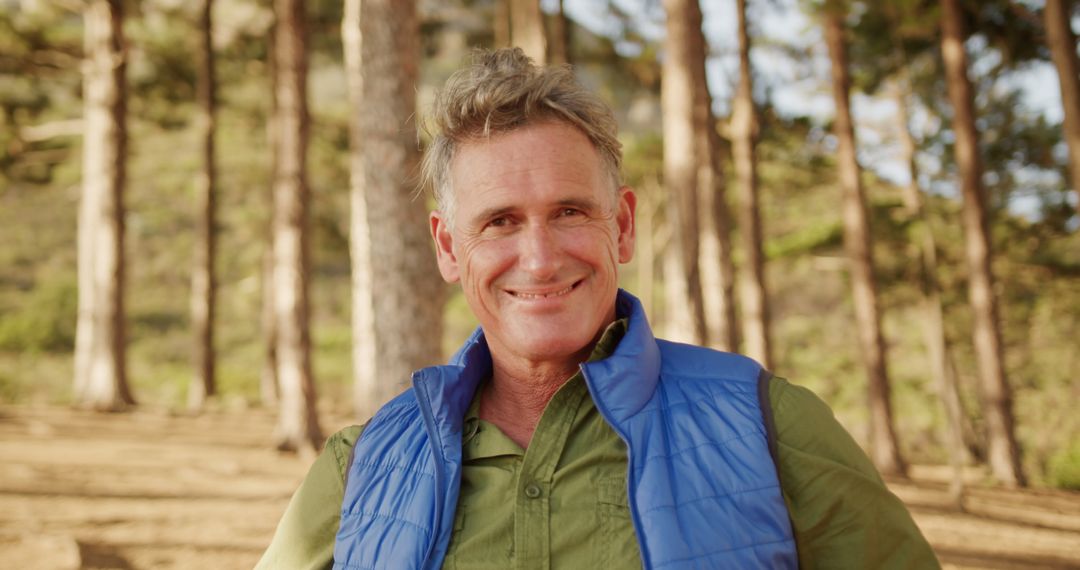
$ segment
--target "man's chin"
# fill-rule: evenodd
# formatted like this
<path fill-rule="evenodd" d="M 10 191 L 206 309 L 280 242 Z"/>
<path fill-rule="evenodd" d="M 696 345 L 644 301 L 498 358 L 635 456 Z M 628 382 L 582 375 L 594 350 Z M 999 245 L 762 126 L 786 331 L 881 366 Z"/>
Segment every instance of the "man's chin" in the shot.
<path fill-rule="evenodd" d="M 519 339 L 517 352 L 530 360 L 537 362 L 559 362 L 575 358 L 585 351 L 589 350 L 593 340 L 592 336 L 574 331 L 568 332 L 568 328 L 564 328 L 551 330 L 537 330 L 525 331 L 527 336 Z"/>

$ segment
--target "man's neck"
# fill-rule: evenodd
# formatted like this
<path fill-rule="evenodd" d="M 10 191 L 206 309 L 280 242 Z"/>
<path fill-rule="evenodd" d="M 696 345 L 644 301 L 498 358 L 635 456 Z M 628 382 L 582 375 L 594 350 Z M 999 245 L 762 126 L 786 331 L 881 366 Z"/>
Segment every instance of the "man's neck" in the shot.
<path fill-rule="evenodd" d="M 572 360 L 556 365 L 530 365 L 514 367 L 494 362 L 491 382 L 486 385 L 481 396 L 479 414 L 480 418 L 492 423 L 523 448 L 527 448 L 537 425 L 548 403 L 554 395 L 577 371 L 582 358 Z"/>

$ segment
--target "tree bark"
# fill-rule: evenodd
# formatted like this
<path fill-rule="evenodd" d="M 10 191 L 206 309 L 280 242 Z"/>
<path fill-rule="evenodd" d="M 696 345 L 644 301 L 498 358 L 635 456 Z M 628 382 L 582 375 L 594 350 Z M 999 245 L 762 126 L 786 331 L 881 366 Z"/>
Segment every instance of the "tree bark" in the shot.
<path fill-rule="evenodd" d="M 553 16 L 551 22 L 550 36 L 548 39 L 548 63 L 555 65 L 570 63 L 569 52 L 570 41 L 568 21 L 565 14 L 564 7 L 564 0 L 558 0 L 557 11 Z"/>
<path fill-rule="evenodd" d="M 923 334 L 935 383 L 946 421 L 944 438 L 952 474 L 950 485 L 950 497 L 957 506 L 962 506 L 964 493 L 963 466 L 967 462 L 962 425 L 963 411 L 960 398 L 958 383 L 944 326 L 944 313 L 940 287 L 937 277 L 937 249 L 935 236 L 924 206 L 918 182 L 918 173 L 915 157 L 915 142 L 910 130 L 907 108 L 907 83 L 904 79 L 903 86 L 896 89 L 897 125 L 903 160 L 908 169 L 910 181 L 903 188 L 904 203 L 908 214 L 917 224 L 918 263 L 920 271 L 921 310 L 923 314 Z"/>
<path fill-rule="evenodd" d="M 694 74 L 695 62 L 692 43 L 689 38 L 691 25 L 690 4 L 693 0 L 663 0 L 667 15 L 664 45 L 665 55 L 662 69 L 661 100 L 663 119 L 664 153 L 664 183 L 673 206 L 670 210 L 674 215 L 669 217 L 676 235 L 676 260 L 683 276 L 685 296 L 674 301 L 672 309 L 681 310 L 680 304 L 688 308 L 692 335 L 690 341 L 704 346 L 708 341 L 699 263 L 699 237 L 697 183 L 697 166 L 695 161 L 694 106 Z"/>
<path fill-rule="evenodd" d="M 277 376 L 277 341 L 276 322 L 274 304 L 275 300 L 273 284 L 274 272 L 273 243 L 274 243 L 272 221 L 267 224 L 267 237 L 264 247 L 261 266 L 262 297 L 261 301 L 260 322 L 264 357 L 260 374 L 260 400 L 263 406 L 274 407 L 278 406 L 280 398 L 280 391 Z M 271 187 L 270 202 L 273 200 Z"/>
<path fill-rule="evenodd" d="M 493 13 L 493 25 L 494 47 L 498 48 L 511 47 L 510 13 L 510 0 L 494 0 Z"/>
<path fill-rule="evenodd" d="M 741 241 L 745 252 L 744 268 L 740 273 L 743 327 L 743 338 L 746 344 L 746 353 L 767 368 L 772 368 L 771 324 L 763 247 L 763 231 L 760 212 L 756 163 L 756 143 L 758 124 L 753 100 L 752 73 L 749 54 L 750 42 L 747 26 L 745 0 L 737 0 L 740 77 L 733 102 L 731 125 L 734 167 L 740 195 L 739 218 L 738 223 Z"/>
<path fill-rule="evenodd" d="M 373 296 L 371 284 L 371 236 L 368 224 L 368 210 L 365 192 L 365 178 L 362 118 L 362 110 L 364 106 L 363 86 L 361 15 L 361 0 L 345 0 L 342 33 L 350 111 L 349 122 L 350 146 L 349 158 L 350 174 L 350 247 L 352 290 L 352 343 L 354 398 L 354 412 L 364 420 L 376 411 L 374 406 L 384 400 L 375 373 L 375 361 L 376 357 Z"/>
<path fill-rule="evenodd" d="M 124 207 L 123 198 L 126 173 L 126 51 L 122 27 L 123 21 L 122 2 L 118 0 L 91 0 L 85 6 L 83 81 L 84 116 L 83 167 L 83 189 L 80 203 L 78 235 L 78 311 L 74 376 L 74 400 L 78 406 L 103 411 L 119 410 L 135 403 L 126 379 L 123 293 L 124 289 Z"/>
<path fill-rule="evenodd" d="M 308 455 L 321 447 L 323 439 L 316 410 L 317 401 L 310 354 L 308 282 L 308 206 L 310 195 L 306 180 L 306 155 L 308 140 L 306 24 L 303 1 L 298 0 L 275 0 L 277 23 L 275 30 L 276 83 L 278 146 L 274 184 L 274 304 L 277 335 L 277 372 L 281 399 L 276 436 L 278 448 Z"/>
<path fill-rule="evenodd" d="M 687 6 L 690 12 L 689 37 L 696 62 L 693 66 L 694 97 L 695 160 L 697 167 L 697 183 L 699 204 L 700 244 L 700 260 L 706 321 L 709 328 L 709 336 L 720 350 L 734 352 L 738 351 L 739 339 L 735 295 L 735 272 L 732 253 L 731 230 L 731 215 L 726 196 L 726 186 L 722 168 L 720 138 L 716 128 L 706 76 L 707 43 L 702 29 L 703 17 L 698 1 L 690 1 Z"/>
<path fill-rule="evenodd" d="M 360 128 L 363 133 L 364 178 L 368 225 L 371 237 L 370 262 L 371 287 L 378 297 L 373 310 L 376 352 L 374 373 L 380 386 L 369 406 L 378 407 L 403 389 L 416 369 L 436 363 L 441 360 L 442 314 L 445 289 L 438 275 L 426 222 L 427 210 L 423 199 L 415 198 L 410 179 L 417 170 L 419 158 L 414 127 L 411 122 L 415 114 L 419 69 L 419 32 L 414 0 L 364 0 L 361 19 L 362 39 L 363 101 Z"/>
<path fill-rule="evenodd" d="M 1080 64 L 1077 53 L 1077 39 L 1071 28 L 1071 3 L 1067 0 L 1047 0 L 1043 12 L 1048 45 L 1058 74 L 1064 115 L 1063 132 L 1069 151 L 1069 168 L 1071 185 L 1078 199 L 1077 206 L 1080 211 Z"/>
<path fill-rule="evenodd" d="M 192 411 L 201 411 L 208 396 L 214 395 L 216 389 L 214 339 L 216 280 L 214 266 L 216 255 L 215 142 L 215 97 L 216 87 L 212 38 L 212 14 L 213 0 L 201 0 L 199 7 L 198 77 L 196 94 L 199 108 L 197 127 L 201 141 L 203 167 L 196 179 L 196 215 L 197 235 L 192 276 L 191 318 L 194 335 L 194 375 L 189 389 L 188 408 Z"/>
<path fill-rule="evenodd" d="M 972 87 L 967 74 L 967 57 L 964 46 L 963 14 L 957 0 L 944 0 L 942 4 L 942 48 L 949 97 L 954 110 L 953 125 L 956 158 L 961 180 L 966 257 L 969 269 L 969 297 L 974 319 L 973 332 L 989 446 L 988 457 L 993 475 L 1007 486 L 1023 486 L 1025 481 L 1020 462 L 1020 451 L 1015 437 L 1011 389 L 1007 380 L 1003 360 L 997 301 L 993 291 L 992 256 L 982 177 L 982 168 L 978 150 L 978 133 L 976 129 Z"/>
<path fill-rule="evenodd" d="M 527 56 L 531 58 L 539 65 L 545 65 L 547 48 L 545 35 L 544 22 L 539 0 L 508 0 L 510 8 L 510 19 L 511 45 L 522 48 Z"/>
<path fill-rule="evenodd" d="M 889 383 L 886 360 L 886 347 L 881 328 L 881 321 L 874 275 L 871 232 L 864 190 L 861 183 L 859 166 L 857 161 L 854 130 L 850 108 L 850 85 L 842 8 L 827 4 L 825 10 L 825 37 L 832 65 L 832 87 L 836 111 L 834 122 L 834 132 L 838 142 L 837 156 L 840 181 L 843 193 L 843 211 L 844 241 L 849 261 L 860 353 L 868 377 L 868 400 L 870 415 L 870 437 L 871 457 L 878 470 L 886 475 L 905 475 L 906 467 L 901 457 L 893 424 Z"/>
<path fill-rule="evenodd" d="M 266 127 L 267 144 L 269 151 L 269 172 L 272 172 L 267 202 L 271 205 L 265 228 L 266 233 L 262 257 L 261 278 L 261 302 L 260 329 L 264 351 L 264 358 L 260 375 L 260 398 L 263 406 L 278 406 L 280 393 L 277 377 L 277 334 L 274 304 L 275 300 L 273 283 L 274 279 L 274 235 L 275 231 L 273 218 L 274 182 L 274 175 L 277 171 L 279 138 L 277 120 L 279 113 L 276 93 L 277 75 L 275 40 L 277 21 L 276 8 L 271 0 L 270 4 L 273 15 L 273 21 L 267 36 L 267 64 L 270 98 L 270 107 Z"/>
<path fill-rule="evenodd" d="M 943 302 L 938 278 L 937 245 L 930 218 L 926 211 L 919 183 L 919 175 L 916 157 L 916 142 L 911 132 L 907 102 L 911 91 L 902 44 L 895 32 L 896 19 L 890 23 L 890 34 L 892 38 L 894 61 L 898 70 L 893 92 L 897 109 L 896 124 L 903 162 L 908 172 L 909 180 L 902 188 L 902 195 L 909 219 L 914 221 L 920 286 L 923 335 L 930 363 L 931 372 L 945 418 L 943 438 L 951 470 L 949 495 L 956 508 L 963 508 L 964 487 L 963 468 L 968 459 L 963 434 L 963 420 L 964 416 L 952 354 L 945 331 Z"/>
<path fill-rule="evenodd" d="M 656 213 L 658 208 L 657 199 L 661 192 L 658 182 L 653 178 L 646 181 L 638 196 L 637 212 L 635 216 L 637 253 L 635 260 L 637 264 L 637 291 L 640 296 L 644 311 L 651 319 L 655 319 L 656 315 L 653 311 L 654 303 L 656 251 L 655 226 Z"/>
<path fill-rule="evenodd" d="M 680 257 L 677 252 L 679 245 L 672 229 L 669 233 L 672 239 L 668 240 L 663 249 L 661 272 L 663 279 L 664 306 L 663 317 L 664 326 L 662 330 L 665 338 L 675 342 L 694 343 L 693 326 L 688 303 L 686 299 L 686 276 L 681 264 Z M 669 212 L 675 207 L 672 199 L 669 195 L 665 208 Z M 672 224 L 670 214 L 666 224 Z"/>

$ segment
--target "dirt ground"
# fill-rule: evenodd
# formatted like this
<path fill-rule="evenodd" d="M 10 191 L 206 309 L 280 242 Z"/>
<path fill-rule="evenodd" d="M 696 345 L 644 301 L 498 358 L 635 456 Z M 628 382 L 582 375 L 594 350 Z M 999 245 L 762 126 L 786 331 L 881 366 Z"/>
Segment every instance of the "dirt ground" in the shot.
<path fill-rule="evenodd" d="M 268 445 L 274 417 L 263 410 L 184 417 L 152 412 L 100 415 L 59 408 L 0 408 L 0 569 L 251 569 L 268 542 L 289 497 L 307 469 L 307 461 L 274 452 Z M 965 513 L 949 505 L 942 468 L 916 467 L 913 480 L 890 482 L 890 486 L 909 506 L 946 568 L 1080 568 L 1080 494 L 1055 491 L 1010 491 L 980 487 L 969 488 Z M 327 431 L 344 426 L 347 419 L 326 420 Z"/>

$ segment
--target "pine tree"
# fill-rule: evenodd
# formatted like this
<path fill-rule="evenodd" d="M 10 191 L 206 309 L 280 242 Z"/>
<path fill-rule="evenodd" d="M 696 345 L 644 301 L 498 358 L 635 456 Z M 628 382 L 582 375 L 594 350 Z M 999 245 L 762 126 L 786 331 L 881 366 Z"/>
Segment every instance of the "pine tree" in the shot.
<path fill-rule="evenodd" d="M 274 235 L 273 266 L 273 286 L 276 334 L 277 377 L 280 390 L 279 420 L 275 435 L 279 450 L 296 450 L 307 456 L 321 447 L 323 438 L 316 408 L 317 399 L 311 361 L 308 254 L 308 211 L 310 196 L 306 178 L 308 134 L 307 83 L 307 43 L 304 4 L 301 0 L 275 0 L 277 19 L 274 44 L 277 145 L 274 180 L 273 221 Z"/>
<path fill-rule="evenodd" d="M 974 319 L 973 333 L 989 446 L 989 463 L 994 476 L 1008 486 L 1023 486 L 1025 481 L 1020 462 L 1020 451 L 1016 440 L 1012 406 L 1012 392 L 1006 376 L 1003 359 L 998 304 L 993 288 L 992 253 L 986 209 L 986 194 L 982 180 L 982 166 L 978 148 L 978 133 L 975 122 L 974 97 L 968 73 L 967 55 L 964 46 L 966 35 L 959 0 L 944 0 L 942 4 L 942 28 L 941 48 L 945 66 L 948 92 L 953 108 L 953 128 L 955 139 L 955 153 L 960 176 L 966 253 L 969 275 L 969 299 Z"/>
<path fill-rule="evenodd" d="M 697 344 L 706 344 L 708 340 L 700 275 L 697 185 L 697 166 L 695 162 L 694 105 L 694 59 L 690 37 L 689 5 L 694 0 L 665 0 L 664 5 L 667 15 L 664 62 L 662 67 L 661 100 L 663 115 L 664 157 L 664 183 L 672 206 L 668 211 L 674 214 L 668 218 L 674 229 L 675 245 L 672 268 L 678 270 L 664 278 L 671 280 L 669 299 L 669 318 L 673 318 L 677 328 L 690 328 L 686 331 L 676 330 L 675 338 L 687 338 Z M 679 316 L 677 311 L 688 311 L 688 315 Z"/>
<path fill-rule="evenodd" d="M 105 411 L 118 410 L 135 403 L 127 383 L 125 358 L 124 293 L 125 258 L 124 253 L 124 193 L 126 170 L 126 51 L 123 30 L 123 9 L 121 0 L 92 0 L 85 5 L 83 83 L 84 115 L 83 176 L 78 225 L 78 317 L 76 335 L 74 382 L 74 399 L 78 406 Z"/>
<path fill-rule="evenodd" d="M 214 395 L 216 387 L 214 342 L 216 279 L 214 268 L 216 249 L 215 99 L 216 95 L 215 62 L 212 41 L 212 16 L 213 0 L 202 0 L 198 6 L 198 78 L 196 91 L 199 109 L 198 129 L 201 141 L 202 169 L 196 179 L 197 219 L 197 237 L 192 274 L 191 315 L 194 334 L 194 375 L 189 389 L 188 406 L 190 410 L 201 410 L 207 397 Z"/>
<path fill-rule="evenodd" d="M 840 183 L 842 188 L 844 238 L 851 278 L 859 348 L 867 374 L 870 417 L 870 456 L 879 471 L 887 475 L 905 475 L 906 467 L 901 457 L 892 418 L 891 391 L 887 370 L 886 345 L 881 329 L 881 320 L 873 262 L 872 235 L 856 152 L 855 134 L 850 107 L 850 83 L 844 21 L 845 11 L 841 2 L 830 2 L 825 6 L 824 21 L 826 42 L 832 65 L 832 84 L 836 113 L 833 125 L 838 144 L 837 153 Z"/>
<path fill-rule="evenodd" d="M 375 358 L 374 374 L 379 386 L 377 400 L 367 404 L 376 408 L 404 389 L 415 370 L 441 361 L 442 316 L 445 288 L 438 275 L 427 225 L 427 210 L 423 200 L 416 198 L 412 178 L 417 171 L 420 158 L 415 133 L 416 94 L 419 77 L 420 42 L 416 7 L 413 0 L 363 0 L 361 21 L 362 41 L 363 101 L 359 127 L 363 133 L 364 183 L 370 239 L 370 283 L 375 296 L 374 308 Z"/>

